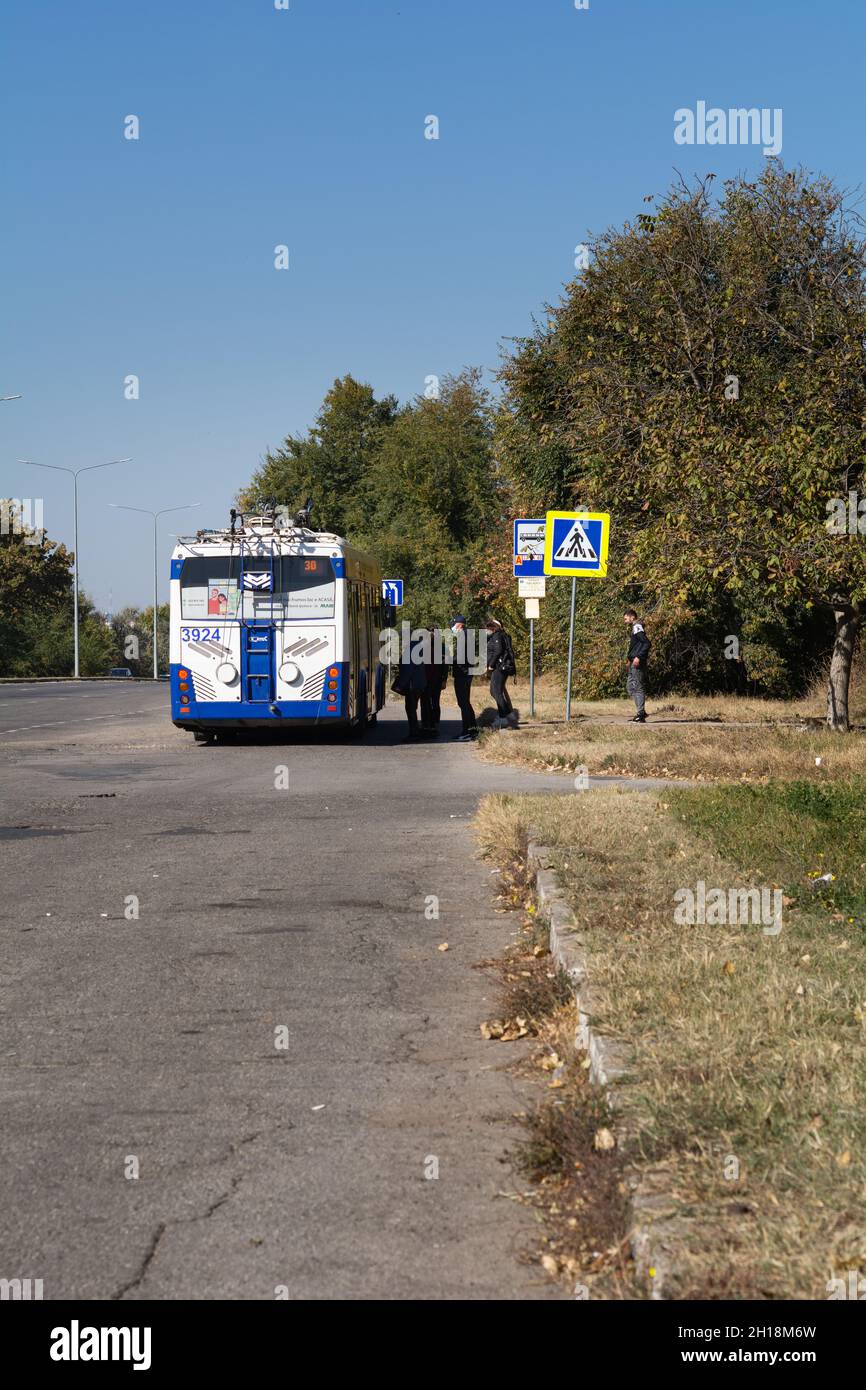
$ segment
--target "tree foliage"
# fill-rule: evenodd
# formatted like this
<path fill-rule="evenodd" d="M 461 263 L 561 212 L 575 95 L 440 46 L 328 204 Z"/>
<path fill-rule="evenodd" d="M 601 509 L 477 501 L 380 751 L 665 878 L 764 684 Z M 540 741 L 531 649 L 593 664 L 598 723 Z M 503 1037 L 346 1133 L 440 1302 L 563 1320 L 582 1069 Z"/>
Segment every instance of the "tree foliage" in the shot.
<path fill-rule="evenodd" d="M 313 428 L 306 437 L 289 436 L 281 448 L 269 453 L 238 500 L 249 510 L 271 499 L 295 509 L 309 495 L 313 500 L 313 525 L 335 530 L 379 556 L 386 576 L 405 579 L 406 609 L 402 615 L 414 623 L 447 623 L 459 605 L 470 609 L 472 618 L 481 618 L 484 596 L 470 582 L 501 522 L 502 489 L 491 453 L 493 426 L 490 400 L 477 371 L 470 370 L 443 380 L 436 399 L 420 396 L 400 407 L 392 396 L 377 400 L 371 387 L 347 376 L 337 380 L 327 394 Z"/>
<path fill-rule="evenodd" d="M 733 179 L 715 203 L 710 178 L 691 187 L 679 182 L 659 203 L 620 230 L 609 230 L 591 242 L 592 262 L 531 338 L 520 341 L 503 370 L 508 402 L 499 428 L 507 467 L 531 495 L 612 511 L 615 518 L 611 570 L 660 615 L 663 631 L 680 630 L 709 608 L 730 606 L 740 625 L 800 622 L 815 609 L 836 617 L 837 648 L 843 624 L 859 625 L 866 593 L 866 554 L 861 537 L 828 532 L 828 504 L 863 486 L 866 419 L 864 245 L 860 224 L 833 183 L 768 162 L 759 181 Z"/>

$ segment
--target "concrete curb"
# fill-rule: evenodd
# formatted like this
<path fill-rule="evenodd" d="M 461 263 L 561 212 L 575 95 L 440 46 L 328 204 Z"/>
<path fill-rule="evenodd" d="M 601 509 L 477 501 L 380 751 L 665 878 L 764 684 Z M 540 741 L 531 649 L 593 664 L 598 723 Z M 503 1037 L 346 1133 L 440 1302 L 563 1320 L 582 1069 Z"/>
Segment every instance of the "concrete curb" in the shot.
<path fill-rule="evenodd" d="M 629 1115 L 629 1099 L 631 1051 L 629 1045 L 600 1031 L 594 1021 L 589 954 L 553 865 L 551 849 L 530 839 L 527 854 L 528 870 L 534 881 L 540 917 L 548 924 L 550 953 L 573 982 L 578 1016 L 575 1048 L 588 1054 L 590 1080 L 604 1089 L 617 1121 L 615 1127 L 618 1146 L 626 1156 L 635 1131 Z M 638 1278 L 652 1300 L 664 1300 L 664 1286 L 674 1276 L 675 1238 L 684 1234 L 675 1199 L 666 1190 L 665 1174 L 639 1172 L 627 1163 L 625 1179 L 629 1188 L 629 1242 Z"/>

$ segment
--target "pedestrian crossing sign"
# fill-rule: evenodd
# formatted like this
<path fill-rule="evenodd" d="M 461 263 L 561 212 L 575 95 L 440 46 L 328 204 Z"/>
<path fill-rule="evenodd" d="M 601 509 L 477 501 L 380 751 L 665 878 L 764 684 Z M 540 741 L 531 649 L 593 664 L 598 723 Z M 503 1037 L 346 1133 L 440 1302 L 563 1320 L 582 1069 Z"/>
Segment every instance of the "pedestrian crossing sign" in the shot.
<path fill-rule="evenodd" d="M 552 576 L 559 575 L 571 577 L 606 577 L 610 523 L 609 513 L 551 511 L 546 514 L 546 536 L 544 560 L 544 574 Z"/>

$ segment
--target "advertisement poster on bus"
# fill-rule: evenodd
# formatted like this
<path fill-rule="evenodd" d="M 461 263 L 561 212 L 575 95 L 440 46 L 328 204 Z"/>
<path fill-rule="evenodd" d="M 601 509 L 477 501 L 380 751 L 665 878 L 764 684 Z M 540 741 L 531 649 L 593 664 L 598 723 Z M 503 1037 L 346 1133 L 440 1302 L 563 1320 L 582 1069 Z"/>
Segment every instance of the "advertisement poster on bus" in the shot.
<path fill-rule="evenodd" d="M 208 578 L 207 585 L 196 585 L 185 588 L 183 595 L 183 616 L 188 619 L 211 617 L 233 617 L 237 615 L 238 603 L 238 590 L 237 579 L 228 579 L 224 577 Z"/>
<path fill-rule="evenodd" d="M 207 590 L 207 616 L 219 616 L 224 617 L 236 615 L 238 604 L 238 587 L 236 579 L 217 579 L 208 579 Z"/>

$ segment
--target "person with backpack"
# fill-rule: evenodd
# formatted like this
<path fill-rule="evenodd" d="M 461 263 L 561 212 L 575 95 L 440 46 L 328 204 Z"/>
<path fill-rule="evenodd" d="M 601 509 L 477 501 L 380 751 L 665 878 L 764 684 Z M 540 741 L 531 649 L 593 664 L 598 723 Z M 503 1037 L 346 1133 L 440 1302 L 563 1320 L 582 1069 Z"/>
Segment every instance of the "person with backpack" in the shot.
<path fill-rule="evenodd" d="M 627 693 L 634 701 L 637 711 L 631 722 L 645 723 L 647 718 L 645 708 L 647 662 L 651 644 L 643 626 L 638 620 L 638 615 L 634 609 L 628 608 L 624 614 L 624 622 L 631 627 L 631 634 L 628 655 L 629 668 L 627 682 Z"/>
<path fill-rule="evenodd" d="M 498 620 L 492 618 L 486 623 L 487 639 L 487 666 L 490 677 L 490 692 L 496 703 L 498 715 L 497 728 L 502 729 L 512 729 L 518 727 L 518 717 L 513 708 L 507 689 L 507 680 L 516 674 L 516 663 L 511 638 Z"/>
<path fill-rule="evenodd" d="M 391 687 L 392 692 L 403 696 L 408 728 L 407 741 L 416 741 L 428 736 L 430 720 L 426 668 L 424 664 L 412 660 L 410 653 L 405 653 Z M 421 721 L 419 724 L 419 701 L 421 706 Z"/>

